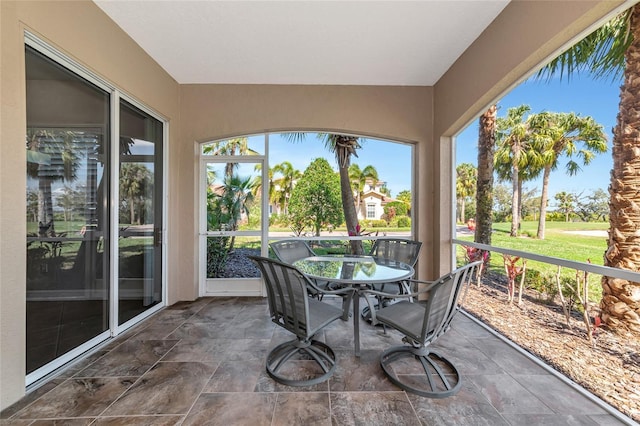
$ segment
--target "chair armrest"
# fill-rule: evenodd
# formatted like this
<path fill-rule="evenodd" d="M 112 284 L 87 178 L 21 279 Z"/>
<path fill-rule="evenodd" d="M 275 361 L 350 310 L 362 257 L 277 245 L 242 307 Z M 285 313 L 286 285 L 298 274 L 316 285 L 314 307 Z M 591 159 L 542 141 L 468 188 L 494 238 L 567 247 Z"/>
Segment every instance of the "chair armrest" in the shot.
<path fill-rule="evenodd" d="M 347 295 L 352 294 L 357 290 L 352 287 L 343 287 L 336 290 L 327 290 L 320 288 L 315 285 L 313 281 L 309 280 L 307 284 L 309 288 L 310 287 L 315 291 L 321 294 L 326 295 Z"/>

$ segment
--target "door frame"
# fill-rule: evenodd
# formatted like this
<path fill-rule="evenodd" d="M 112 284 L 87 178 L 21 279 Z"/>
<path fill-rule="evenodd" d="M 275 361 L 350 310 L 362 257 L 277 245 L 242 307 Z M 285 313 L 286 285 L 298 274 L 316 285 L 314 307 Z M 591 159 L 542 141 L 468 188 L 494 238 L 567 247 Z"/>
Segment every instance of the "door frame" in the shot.
<path fill-rule="evenodd" d="M 206 270 L 207 260 L 206 246 L 208 237 L 225 236 L 250 236 L 259 238 L 261 245 L 261 255 L 265 256 L 268 252 L 268 197 L 261 197 L 261 228 L 256 231 L 207 231 L 207 204 L 206 200 L 207 182 L 207 164 L 244 163 L 261 164 L 261 178 L 263 193 L 268 192 L 268 173 L 263 172 L 268 169 L 268 134 L 265 133 L 265 155 L 239 155 L 235 156 L 209 155 L 202 154 L 202 146 L 213 141 L 208 141 L 204 143 L 195 143 L 199 158 L 198 183 L 197 187 L 198 211 L 198 259 L 199 297 L 222 296 L 256 296 L 265 297 L 266 293 L 261 277 L 235 278 L 207 278 Z"/>
<path fill-rule="evenodd" d="M 110 263 L 112 278 L 110 289 L 110 296 L 114 302 L 110 306 L 110 324 L 111 336 L 114 337 L 135 325 L 166 306 L 168 293 L 167 284 L 167 237 L 168 182 L 168 157 L 169 123 L 167 119 L 156 111 L 126 95 L 117 89 L 113 89 L 112 96 L 112 112 L 113 116 L 111 134 L 111 172 L 110 215 L 111 239 L 115 243 L 111 244 Z M 155 305 L 121 324 L 118 324 L 119 310 L 119 269 L 118 265 L 119 243 L 119 202 L 120 198 L 119 189 L 120 154 L 119 149 L 120 125 L 120 100 L 125 101 L 161 122 L 163 126 L 162 145 L 162 179 L 161 183 L 162 193 L 158 200 L 161 204 L 162 219 L 159 225 L 160 231 L 161 269 L 161 301 Z"/>

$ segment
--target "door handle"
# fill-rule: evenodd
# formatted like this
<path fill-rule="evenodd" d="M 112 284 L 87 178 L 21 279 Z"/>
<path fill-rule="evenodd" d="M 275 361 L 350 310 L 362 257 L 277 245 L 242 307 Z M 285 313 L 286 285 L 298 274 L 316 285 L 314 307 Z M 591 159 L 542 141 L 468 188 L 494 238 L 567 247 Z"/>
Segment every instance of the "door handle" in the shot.
<path fill-rule="evenodd" d="M 156 227 L 155 229 L 154 227 L 154 246 L 156 247 L 160 247 L 162 244 L 163 234 L 161 228 Z"/>

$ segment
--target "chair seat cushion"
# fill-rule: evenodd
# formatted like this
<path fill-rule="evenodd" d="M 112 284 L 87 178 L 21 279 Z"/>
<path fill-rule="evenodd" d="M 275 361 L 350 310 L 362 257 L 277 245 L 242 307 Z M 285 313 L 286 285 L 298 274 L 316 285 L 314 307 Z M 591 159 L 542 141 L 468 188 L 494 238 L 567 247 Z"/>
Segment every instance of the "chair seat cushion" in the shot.
<path fill-rule="evenodd" d="M 343 311 L 339 308 L 333 305 L 313 299 L 308 299 L 309 313 L 309 323 L 308 331 L 309 335 L 312 335 L 325 326 L 335 320 L 343 316 Z"/>
<path fill-rule="evenodd" d="M 414 303 L 407 301 L 402 301 L 387 306 L 377 311 L 376 316 L 379 321 L 409 336 L 415 340 L 420 340 L 425 314 L 425 305 L 421 303 Z"/>

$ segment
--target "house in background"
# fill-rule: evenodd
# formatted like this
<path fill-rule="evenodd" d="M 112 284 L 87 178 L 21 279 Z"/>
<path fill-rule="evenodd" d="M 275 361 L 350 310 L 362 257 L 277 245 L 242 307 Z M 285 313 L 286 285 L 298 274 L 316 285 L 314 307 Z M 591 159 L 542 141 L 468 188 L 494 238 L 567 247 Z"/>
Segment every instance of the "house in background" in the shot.
<path fill-rule="evenodd" d="M 388 196 L 384 188 L 385 182 L 383 181 L 375 181 L 368 179 L 365 184 L 364 192 L 358 197 L 356 197 L 356 204 L 359 197 L 360 203 L 357 210 L 358 212 L 358 218 L 362 220 L 379 220 L 383 219 L 384 211 L 384 207 L 390 202 L 397 201 L 397 200 Z"/>

